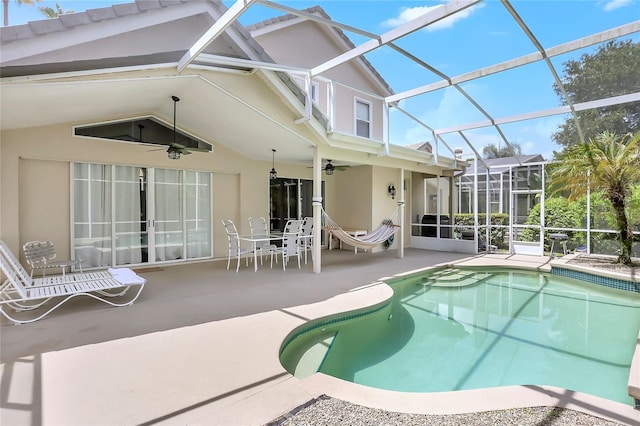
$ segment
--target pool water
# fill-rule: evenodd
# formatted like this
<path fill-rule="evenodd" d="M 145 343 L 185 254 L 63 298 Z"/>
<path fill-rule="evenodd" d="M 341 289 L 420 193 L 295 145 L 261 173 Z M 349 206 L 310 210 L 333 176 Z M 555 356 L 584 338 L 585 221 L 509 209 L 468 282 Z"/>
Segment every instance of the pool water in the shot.
<path fill-rule="evenodd" d="M 343 379 L 371 387 L 406 392 L 434 392 L 526 384 L 557 386 L 629 404 L 633 402 L 627 391 L 630 366 L 640 327 L 640 295 L 543 273 L 532 273 L 515 270 L 443 269 L 390 283 L 395 293 L 390 303 L 365 315 L 352 315 L 345 321 L 327 321 L 293 339 L 282 349 L 281 360 L 286 369 L 300 378 L 318 371 Z"/>

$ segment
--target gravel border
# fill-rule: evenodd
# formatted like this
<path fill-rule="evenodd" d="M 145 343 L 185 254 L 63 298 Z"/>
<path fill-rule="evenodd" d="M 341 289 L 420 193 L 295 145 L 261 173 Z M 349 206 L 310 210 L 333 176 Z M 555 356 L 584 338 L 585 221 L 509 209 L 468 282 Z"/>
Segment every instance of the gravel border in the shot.
<path fill-rule="evenodd" d="M 539 426 L 602 426 L 619 425 L 616 423 L 572 410 L 555 407 L 535 407 L 503 410 L 464 414 L 446 415 L 433 415 L 411 414 L 392 412 L 361 406 L 326 396 L 322 396 L 269 423 L 268 426 L 313 426 L 376 425 L 428 426 L 479 425 L 485 426 L 504 425 Z"/>

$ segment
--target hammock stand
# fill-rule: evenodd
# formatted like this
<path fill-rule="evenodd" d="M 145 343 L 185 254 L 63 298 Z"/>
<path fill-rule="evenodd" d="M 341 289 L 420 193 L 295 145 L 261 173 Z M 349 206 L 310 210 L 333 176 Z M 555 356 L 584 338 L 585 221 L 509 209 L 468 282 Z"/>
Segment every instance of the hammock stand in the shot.
<path fill-rule="evenodd" d="M 384 219 L 380 225 L 370 233 L 359 237 L 354 237 L 344 230 L 322 209 L 324 222 L 323 229 L 335 236 L 344 243 L 362 249 L 370 249 L 383 243 L 393 236 L 400 229 L 399 225 L 394 224 L 393 218 L 397 218 L 398 210 L 396 209 L 391 219 Z"/>

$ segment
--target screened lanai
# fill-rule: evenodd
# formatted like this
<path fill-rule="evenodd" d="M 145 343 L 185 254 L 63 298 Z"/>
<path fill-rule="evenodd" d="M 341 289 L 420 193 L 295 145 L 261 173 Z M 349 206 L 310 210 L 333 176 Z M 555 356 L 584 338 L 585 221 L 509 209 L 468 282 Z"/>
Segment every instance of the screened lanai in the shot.
<path fill-rule="evenodd" d="M 584 142 L 594 135 L 594 128 L 583 129 L 582 118 L 640 102 L 640 84 L 637 80 L 619 80 L 611 84 L 606 73 L 587 90 L 578 93 L 565 87 L 567 71 L 587 55 L 592 55 L 608 43 L 639 43 L 640 11 L 637 4 L 610 2 L 545 2 L 505 1 L 485 2 L 472 0 L 420 5 L 408 4 L 397 12 L 397 2 L 365 3 L 396 17 L 382 21 L 367 20 L 354 11 L 366 2 L 236 2 L 226 17 L 253 24 L 252 17 L 272 13 L 274 17 L 284 12 L 341 30 L 354 43 L 348 53 L 295 71 L 307 82 L 301 87 L 312 88 L 312 82 L 342 63 L 365 58 L 396 92 L 384 99 L 388 114 L 382 144 L 428 146 L 436 161 L 439 156 L 453 156 L 468 163 L 465 173 L 441 175 L 413 174 L 411 181 L 411 246 L 470 252 L 487 250 L 540 255 L 550 252 L 550 234 L 566 234 L 568 249 L 615 255 L 616 247 L 614 226 L 601 215 L 603 206 L 593 207 L 589 198 L 585 201 L 584 214 L 573 223 L 553 220 L 554 204 L 544 203 L 551 197 L 544 192 L 548 166 L 563 147 L 555 142 L 553 135 L 564 126 L 573 127 L 570 144 Z M 514 154 L 499 161 L 482 159 L 482 148 L 490 144 L 507 149 Z M 329 16 L 321 16 L 306 8 L 318 3 Z M 579 19 L 595 10 L 599 10 L 598 19 Z M 199 59 L 194 55 L 182 59 L 186 62 Z M 329 114 L 329 129 L 335 119 Z"/>
<path fill-rule="evenodd" d="M 3 32 L 3 64 L 17 73 L 3 76 L 5 104 L 13 107 L 3 109 L 3 126 L 9 130 L 80 121 L 92 123 L 104 116 L 152 112 L 170 118 L 169 94 L 186 92 L 180 107 L 180 124 L 226 148 L 235 149 L 255 161 L 273 163 L 272 149 L 277 149 L 276 162 L 314 170 L 312 174 L 292 172 L 290 177 L 309 183 L 316 231 L 321 229 L 322 178 L 329 158 L 339 165 L 387 168 L 393 179 L 375 183 L 375 190 L 384 189 L 381 201 L 390 202 L 385 189 L 394 182 L 399 208 L 405 210 L 404 240 L 398 245 L 470 252 L 481 250 L 516 250 L 512 242 L 521 241 L 542 250 L 549 244 L 544 231 L 531 222 L 531 212 L 546 199 L 543 169 L 563 147 L 555 142 L 554 135 L 563 125 L 572 128 L 570 144 L 587 140 L 594 129 L 583 127 L 583 118 L 591 113 L 614 112 L 620 107 L 640 104 L 640 83 L 619 78 L 617 72 L 602 72 L 590 91 L 578 93 L 565 87 L 567 63 L 597 52 L 609 43 L 639 43 L 640 27 L 637 3 L 609 1 L 458 1 L 444 2 L 354 1 L 275 2 L 252 0 L 224 1 L 226 8 L 211 8 L 212 26 L 194 37 L 188 50 L 168 44 L 165 63 L 143 51 L 135 60 L 152 60 L 151 66 L 126 63 L 117 74 L 100 53 L 88 62 L 76 61 L 71 71 L 59 72 L 47 51 L 75 47 L 57 44 L 55 40 L 78 29 L 97 13 L 53 20 L 50 24 L 30 25 L 29 53 L 11 38 L 21 40 L 23 28 Z M 341 54 L 329 57 L 312 38 L 282 38 L 268 56 L 237 52 L 242 40 L 258 45 L 262 35 L 274 28 L 284 28 L 302 20 L 313 22 L 326 31 L 338 32 Z M 287 106 L 289 115 L 267 111 L 276 101 L 255 102 L 243 93 L 232 93 L 231 80 L 258 74 L 269 86 L 285 85 L 292 93 L 278 94 L 301 102 L 305 108 Z M 220 3 L 193 1 L 147 3 L 141 1 L 108 11 L 123 21 L 156 17 L 166 23 L 197 5 Z M 375 94 L 337 70 L 343 65 L 355 62 L 382 83 Z M 483 148 L 492 144 L 512 152 L 511 161 L 498 168 L 483 163 Z M 336 94 L 346 87 L 375 102 L 339 106 Z M 381 131 L 369 132 L 376 100 L 382 107 Z M 107 34 L 86 33 L 89 38 L 141 31 L 133 25 Z M 338 111 L 355 110 L 358 118 L 345 129 L 344 118 Z M 19 113 L 28 106 L 48 112 L 35 116 Z M 373 200 L 366 213 L 371 216 L 383 209 Z M 420 156 L 406 150 L 420 145 L 429 155 Z M 236 43 L 227 50 L 216 49 L 216 41 Z M 111 102 L 84 102 L 85 96 L 100 97 Z M 540 180 L 520 187 L 525 175 Z M 284 51 L 315 53 L 311 55 L 279 55 Z M 505 234 L 504 244 L 493 237 L 495 231 Z M 46 67 L 29 62 L 44 56 Z M 216 83 L 198 73 L 215 73 Z M 259 125 L 245 125 L 250 120 L 260 118 Z M 534 165 L 526 158 L 539 155 Z M 96 22 L 95 27 L 108 26 L 108 22 Z M 234 27 L 240 22 L 247 34 Z M 576 247 L 595 247 L 587 242 Z M 91 52 L 91 43 L 82 43 Z M 138 90 L 141 96 L 128 96 Z"/>

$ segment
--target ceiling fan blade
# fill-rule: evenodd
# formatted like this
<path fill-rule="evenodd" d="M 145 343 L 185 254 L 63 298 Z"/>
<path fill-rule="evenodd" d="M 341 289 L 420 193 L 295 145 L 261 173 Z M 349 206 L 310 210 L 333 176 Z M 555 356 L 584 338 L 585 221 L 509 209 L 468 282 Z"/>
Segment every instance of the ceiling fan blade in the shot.
<path fill-rule="evenodd" d="M 339 171 L 344 171 L 352 166 L 346 165 L 335 165 L 334 168 Z"/>

